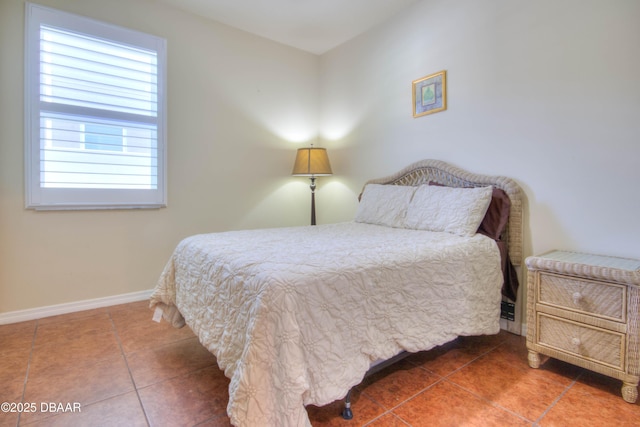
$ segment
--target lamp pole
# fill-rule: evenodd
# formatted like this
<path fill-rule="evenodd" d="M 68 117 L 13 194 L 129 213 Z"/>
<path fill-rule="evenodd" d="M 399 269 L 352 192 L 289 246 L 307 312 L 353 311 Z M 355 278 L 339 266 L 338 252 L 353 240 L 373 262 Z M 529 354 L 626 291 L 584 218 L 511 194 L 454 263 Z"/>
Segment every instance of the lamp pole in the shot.
<path fill-rule="evenodd" d="M 315 188 L 316 190 L 315 176 L 311 176 L 310 178 L 311 184 L 310 183 L 311 195 L 311 225 L 314 226 L 316 225 L 315 202 Z"/>

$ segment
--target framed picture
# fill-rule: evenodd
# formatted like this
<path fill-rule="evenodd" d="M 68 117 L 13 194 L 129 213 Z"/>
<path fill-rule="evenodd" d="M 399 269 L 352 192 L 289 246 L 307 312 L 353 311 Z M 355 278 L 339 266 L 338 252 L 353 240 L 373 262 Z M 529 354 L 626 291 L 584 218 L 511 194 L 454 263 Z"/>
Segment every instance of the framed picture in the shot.
<path fill-rule="evenodd" d="M 447 109 L 446 90 L 446 69 L 419 79 L 412 82 L 413 97 L 413 117 L 417 117 L 442 111 Z"/>

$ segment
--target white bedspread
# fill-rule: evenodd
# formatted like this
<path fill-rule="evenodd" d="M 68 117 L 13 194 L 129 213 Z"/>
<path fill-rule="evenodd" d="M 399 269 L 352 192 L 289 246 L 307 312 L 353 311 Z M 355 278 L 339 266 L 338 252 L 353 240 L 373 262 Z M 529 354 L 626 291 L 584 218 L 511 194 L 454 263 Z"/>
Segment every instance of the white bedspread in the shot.
<path fill-rule="evenodd" d="M 345 396 L 349 389 L 360 382 L 372 361 L 389 358 L 404 349 L 411 352 L 429 349 L 463 335 L 494 334 L 498 332 L 502 281 L 499 252 L 494 241 L 482 235 L 466 238 L 444 233 L 399 229 L 352 222 L 317 226 L 239 231 L 191 236 L 179 244 L 167 265 L 151 298 L 151 306 L 176 307 L 203 344 L 216 356 L 219 365 L 230 379 L 228 413 L 235 426 L 297 426 L 310 425 L 304 404 L 324 405 Z"/>

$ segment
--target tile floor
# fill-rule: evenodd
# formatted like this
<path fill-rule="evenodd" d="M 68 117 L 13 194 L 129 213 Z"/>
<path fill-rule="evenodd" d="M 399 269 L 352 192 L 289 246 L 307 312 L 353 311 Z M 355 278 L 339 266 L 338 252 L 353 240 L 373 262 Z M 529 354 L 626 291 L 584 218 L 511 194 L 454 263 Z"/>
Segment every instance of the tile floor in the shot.
<path fill-rule="evenodd" d="M 218 368 L 213 356 L 201 346 L 188 328 L 174 329 L 166 324 L 153 322 L 146 301 L 7 325 L 0 325 L 0 402 L 26 403 L 35 403 L 35 412 L 0 412 L 0 426 L 229 426 L 226 412 L 228 380 Z M 528 368 L 524 338 L 503 332 L 495 336 L 461 338 L 444 346 L 414 355 L 366 379 L 353 394 L 354 419 L 346 422 L 340 418 L 341 401 L 322 407 L 308 406 L 308 413 L 314 426 L 554 426 L 640 426 L 640 404 L 628 404 L 619 396 L 621 382 L 551 359 L 538 370 Z M 49 402 L 71 406 L 61 408 L 72 410 L 76 401 L 80 406 L 81 412 L 59 412 L 60 407 Z"/>

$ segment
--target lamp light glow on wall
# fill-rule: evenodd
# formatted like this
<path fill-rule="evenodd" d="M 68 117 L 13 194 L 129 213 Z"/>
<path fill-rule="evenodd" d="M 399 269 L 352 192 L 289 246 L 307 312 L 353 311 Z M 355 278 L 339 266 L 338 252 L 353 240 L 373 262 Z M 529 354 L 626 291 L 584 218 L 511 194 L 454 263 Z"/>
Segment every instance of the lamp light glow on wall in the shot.
<path fill-rule="evenodd" d="M 311 147 L 298 149 L 292 173 L 295 176 L 308 176 L 311 181 L 310 187 L 311 191 L 311 225 L 316 225 L 315 204 L 315 187 L 316 189 L 315 178 L 318 176 L 328 176 L 332 175 L 332 171 L 326 149 L 322 148 L 316 148 L 312 145 Z"/>

